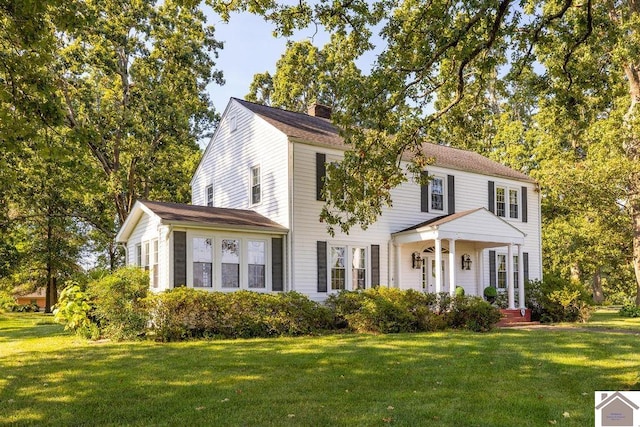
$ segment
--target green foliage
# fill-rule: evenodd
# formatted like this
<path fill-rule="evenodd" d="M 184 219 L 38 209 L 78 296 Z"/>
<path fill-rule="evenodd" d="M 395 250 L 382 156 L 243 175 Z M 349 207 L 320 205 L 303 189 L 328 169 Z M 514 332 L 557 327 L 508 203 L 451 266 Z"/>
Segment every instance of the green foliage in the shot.
<path fill-rule="evenodd" d="M 620 316 L 632 318 L 640 317 L 640 307 L 636 306 L 634 302 L 627 301 L 622 307 L 619 311 Z"/>
<path fill-rule="evenodd" d="M 129 267 L 117 270 L 98 279 L 89 282 L 87 286 L 87 292 L 94 304 L 93 316 L 103 335 L 118 340 L 139 338 L 144 335 L 149 317 L 145 302 L 149 287 L 149 279 L 148 272 L 136 267 Z"/>
<path fill-rule="evenodd" d="M 412 290 L 405 291 L 394 288 L 380 288 L 361 291 L 344 291 L 328 297 L 327 304 L 349 329 L 359 332 L 388 333 L 428 331 L 436 331 L 450 327 L 467 329 L 475 331 L 488 331 L 499 321 L 500 314 L 498 309 L 476 297 L 457 296 L 453 298 L 445 293 L 439 295 L 423 293 Z"/>
<path fill-rule="evenodd" d="M 60 295 L 60 299 L 54 309 L 54 321 L 65 325 L 65 330 L 70 330 L 86 338 L 97 339 L 101 335 L 98 326 L 94 321 L 93 314 L 95 308 L 92 304 L 90 298 L 86 292 L 82 290 L 81 286 L 76 283 L 69 283 L 63 290 Z"/>
<path fill-rule="evenodd" d="M 591 298 L 588 292 L 583 285 L 578 282 L 565 280 L 560 277 L 550 274 L 545 276 L 544 281 L 535 280 L 528 283 L 525 288 L 526 292 L 526 299 L 528 307 L 532 309 L 532 320 L 539 320 L 545 322 L 586 322 L 592 311 Z"/>
<path fill-rule="evenodd" d="M 193 338 L 212 337 L 237 338 L 306 335 L 322 332 L 333 328 L 333 315 L 327 308 L 310 300 L 301 294 L 293 292 L 278 294 L 267 294 L 245 291 L 227 293 L 219 292 L 210 292 L 181 287 L 158 294 L 149 295 L 147 303 L 151 312 L 150 334 L 160 341 L 173 341 Z"/>
<path fill-rule="evenodd" d="M 470 330 L 476 332 L 485 332 L 490 331 L 501 318 L 500 310 L 496 307 L 479 297 L 474 297 L 456 296 L 452 300 L 449 312 L 447 314 L 447 323 L 450 327 Z"/>
<path fill-rule="evenodd" d="M 455 291 L 455 296 L 460 297 L 458 296 L 463 296 L 465 295 L 465 291 L 463 287 L 460 286 L 456 286 Z"/>

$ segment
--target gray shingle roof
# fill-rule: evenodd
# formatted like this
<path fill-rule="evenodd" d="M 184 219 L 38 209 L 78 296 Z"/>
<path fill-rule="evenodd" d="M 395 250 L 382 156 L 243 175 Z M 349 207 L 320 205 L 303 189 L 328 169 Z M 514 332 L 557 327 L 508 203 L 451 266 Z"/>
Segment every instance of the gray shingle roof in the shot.
<path fill-rule="evenodd" d="M 309 143 L 330 146 L 342 149 L 346 148 L 337 128 L 327 119 L 253 103 L 243 100 L 232 98 L 236 101 L 278 129 L 289 137 L 304 141 Z M 536 182 L 527 175 L 492 160 L 477 153 L 451 147 L 424 142 L 423 149 L 426 155 L 435 159 L 434 165 L 441 167 L 530 182 Z"/>
<path fill-rule="evenodd" d="M 276 232 L 287 232 L 286 228 L 254 211 L 248 210 L 235 209 L 201 206 L 175 203 L 140 200 L 139 202 L 145 206 L 162 219 L 166 223 L 173 223 L 188 224 L 210 226 L 220 226 L 226 228 L 237 227 L 270 230 Z"/>

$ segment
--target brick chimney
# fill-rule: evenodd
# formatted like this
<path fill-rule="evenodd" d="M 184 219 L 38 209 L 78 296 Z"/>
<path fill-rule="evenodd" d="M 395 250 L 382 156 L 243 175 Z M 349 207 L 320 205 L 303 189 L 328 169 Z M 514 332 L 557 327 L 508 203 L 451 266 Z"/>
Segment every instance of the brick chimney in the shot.
<path fill-rule="evenodd" d="M 332 109 L 331 107 L 315 103 L 308 107 L 308 115 L 322 118 L 331 119 Z"/>

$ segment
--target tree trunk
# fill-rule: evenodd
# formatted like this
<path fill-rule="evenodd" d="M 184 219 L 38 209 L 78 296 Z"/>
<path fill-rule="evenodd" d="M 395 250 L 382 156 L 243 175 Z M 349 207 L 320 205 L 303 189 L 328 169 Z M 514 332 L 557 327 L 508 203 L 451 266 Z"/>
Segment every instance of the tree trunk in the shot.
<path fill-rule="evenodd" d="M 602 284 L 601 270 L 599 267 L 592 277 L 592 283 L 593 299 L 594 303 L 598 304 L 602 304 L 604 302 L 604 298 Z"/>

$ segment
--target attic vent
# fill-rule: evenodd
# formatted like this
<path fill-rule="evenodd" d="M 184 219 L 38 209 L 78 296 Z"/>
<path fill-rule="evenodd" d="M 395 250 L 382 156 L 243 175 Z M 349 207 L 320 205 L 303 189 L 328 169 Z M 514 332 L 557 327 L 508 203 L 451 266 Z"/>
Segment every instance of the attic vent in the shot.
<path fill-rule="evenodd" d="M 329 119 L 331 118 L 332 111 L 331 107 L 319 104 L 316 103 L 309 106 L 308 111 L 308 115 L 316 117 L 324 118 Z"/>

